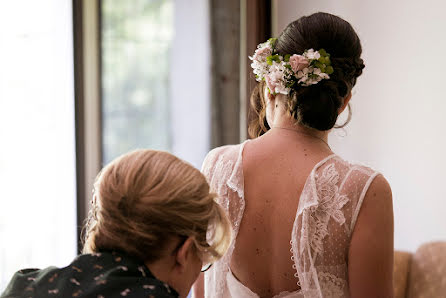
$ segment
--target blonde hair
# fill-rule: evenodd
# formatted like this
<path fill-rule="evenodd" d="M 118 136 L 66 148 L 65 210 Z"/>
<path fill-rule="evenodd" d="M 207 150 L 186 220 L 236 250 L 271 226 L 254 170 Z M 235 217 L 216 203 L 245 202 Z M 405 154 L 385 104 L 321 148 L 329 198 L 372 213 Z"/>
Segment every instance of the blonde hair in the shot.
<path fill-rule="evenodd" d="M 102 169 L 95 182 L 92 206 L 85 227 L 84 253 L 90 253 L 102 250 L 120 250 L 148 262 L 155 261 L 164 255 L 166 244 L 175 236 L 192 237 L 199 252 L 204 262 L 211 262 L 221 257 L 226 251 L 230 243 L 231 233 L 230 224 L 223 209 L 214 201 L 216 195 L 211 192 L 205 177 L 197 169 L 173 155 L 166 152 L 151 150 L 138 150 L 119 157 Z"/>

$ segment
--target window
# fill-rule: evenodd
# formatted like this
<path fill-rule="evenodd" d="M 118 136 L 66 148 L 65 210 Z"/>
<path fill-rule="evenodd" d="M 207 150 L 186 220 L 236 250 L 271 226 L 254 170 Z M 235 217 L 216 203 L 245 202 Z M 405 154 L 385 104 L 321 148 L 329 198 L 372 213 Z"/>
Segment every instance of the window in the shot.
<path fill-rule="evenodd" d="M 76 210 L 76 175 L 73 58 L 72 0 L 58 0 L 30 1 L 30 0 L 0 2 L 0 137 L 2 141 L 0 160 L 0 184 L 2 193 L 0 203 L 0 292 L 4 289 L 15 271 L 26 267 L 43 268 L 51 265 L 67 266 L 77 253 L 77 211 L 81 218 L 86 210 Z M 138 148 L 150 148 L 170 151 L 199 167 L 209 149 L 209 84 L 210 78 L 208 0 L 177 1 L 171 0 L 135 0 L 123 1 L 101 0 L 100 19 L 102 118 L 101 145 L 86 143 L 85 148 L 87 153 L 102 146 L 104 164 L 120 154 Z M 85 184 L 92 182 L 98 162 L 94 166 L 85 170 Z M 89 202 L 90 185 L 85 185 L 85 195 L 79 196 Z M 98 118 L 94 111 L 88 114 L 94 124 Z M 87 65 L 85 72 L 97 66 Z M 84 130 L 92 129 L 88 124 Z"/>
<path fill-rule="evenodd" d="M 107 163 L 119 155 L 135 148 L 154 148 L 164 150 L 171 150 L 172 141 L 170 117 L 169 76 L 170 54 L 173 36 L 173 0 L 143 0 L 125 1 L 103 0 L 101 9 L 102 29 L 102 99 L 103 131 L 103 162 Z"/>
<path fill-rule="evenodd" d="M 0 158 L 0 186 L 1 191 L 0 210 L 0 293 L 4 289 L 15 271 L 28 267 L 46 267 L 52 265 L 67 265 L 76 256 L 76 194 L 73 74 L 72 15 L 71 0 L 48 0 L 44 1 L 0 1 L 0 137 L 1 141 Z"/>
<path fill-rule="evenodd" d="M 199 167 L 209 149 L 209 132 L 210 56 L 208 0 L 175 1 L 171 0 L 141 0 L 123 1 L 103 0 L 101 4 L 102 70 L 102 116 L 103 132 L 102 141 L 103 162 L 106 163 L 122 153 L 138 148 L 149 148 L 169 151 Z"/>

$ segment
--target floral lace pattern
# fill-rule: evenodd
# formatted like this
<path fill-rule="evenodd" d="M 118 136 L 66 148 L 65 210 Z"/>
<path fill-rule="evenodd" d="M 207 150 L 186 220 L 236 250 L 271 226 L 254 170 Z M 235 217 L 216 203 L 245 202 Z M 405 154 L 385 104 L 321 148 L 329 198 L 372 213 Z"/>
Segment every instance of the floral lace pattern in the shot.
<path fill-rule="evenodd" d="M 324 298 L 331 298 L 344 297 L 344 289 L 346 285 L 346 281 L 340 278 L 339 278 L 332 274 L 325 272 L 318 272 L 318 276 L 321 287 L 321 290 Z"/>
<path fill-rule="evenodd" d="M 231 175 L 234 164 L 232 161 L 224 161 L 223 159 L 224 155 L 220 155 L 215 165 L 215 172 L 216 172 L 220 173 L 221 181 L 229 181 L 229 179 Z M 224 206 L 226 210 L 229 210 L 229 200 L 227 199 L 228 195 L 228 190 L 229 190 L 226 184 L 227 183 L 215 183 L 215 189 L 214 191 L 219 194 L 219 203 Z"/>
<path fill-rule="evenodd" d="M 290 244 L 294 265 L 296 282 L 301 288 L 301 292 L 283 293 L 282 297 L 349 297 L 348 280 L 348 273 L 346 261 L 351 234 L 364 196 L 370 183 L 378 173 L 366 167 L 348 163 L 337 156 L 333 154 L 315 165 L 306 182 L 299 200 L 299 206 L 293 226 Z M 209 153 L 204 162 L 202 171 L 209 181 L 212 191 L 217 192 L 219 196 L 218 202 L 225 208 L 233 225 L 233 239 L 227 254 L 205 273 L 205 297 L 220 298 L 232 297 L 228 288 L 227 277 L 229 271 L 229 265 L 236 242 L 239 226 L 242 219 L 245 206 L 242 161 L 243 144 L 239 145 L 222 147 L 215 149 Z"/>
<path fill-rule="evenodd" d="M 328 234 L 327 226 L 330 218 L 333 218 L 337 223 L 341 225 L 345 223 L 345 218 L 341 209 L 350 199 L 345 195 L 340 195 L 338 186 L 339 178 L 339 174 L 335 169 L 334 164 L 331 164 L 322 171 L 321 175 L 315 175 L 316 183 L 318 204 L 309 208 L 310 215 L 308 224 L 309 232 L 310 245 L 316 255 L 323 252 L 323 240 Z"/>

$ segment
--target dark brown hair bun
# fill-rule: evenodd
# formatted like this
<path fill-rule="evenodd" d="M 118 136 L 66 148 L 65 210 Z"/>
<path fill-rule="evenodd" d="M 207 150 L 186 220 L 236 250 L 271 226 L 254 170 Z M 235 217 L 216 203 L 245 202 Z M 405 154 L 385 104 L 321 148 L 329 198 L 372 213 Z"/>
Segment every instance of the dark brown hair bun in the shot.
<path fill-rule="evenodd" d="M 289 54 L 300 54 L 309 49 L 323 49 L 330 54 L 331 64 L 334 70 L 329 80 L 323 80 L 316 84 L 308 87 L 300 87 L 290 93 L 289 107 L 290 112 L 298 122 L 309 127 L 324 131 L 334 127 L 338 116 L 339 109 L 344 104 L 344 100 L 355 84 L 357 77 L 361 75 L 364 64 L 361 58 L 362 48 L 359 38 L 351 25 L 340 17 L 326 13 L 319 12 L 308 16 L 302 17 L 288 25 L 279 36 L 275 45 L 274 52 L 282 56 Z M 264 124 L 261 119 L 255 119 L 250 128 L 250 135 L 254 137 L 253 133 L 257 132 L 257 136 L 263 134 L 265 130 L 260 123 Z M 253 100 L 261 98 L 253 94 L 251 98 Z M 252 107 L 263 106 L 252 102 Z M 256 110 L 255 114 L 260 115 L 262 111 Z"/>

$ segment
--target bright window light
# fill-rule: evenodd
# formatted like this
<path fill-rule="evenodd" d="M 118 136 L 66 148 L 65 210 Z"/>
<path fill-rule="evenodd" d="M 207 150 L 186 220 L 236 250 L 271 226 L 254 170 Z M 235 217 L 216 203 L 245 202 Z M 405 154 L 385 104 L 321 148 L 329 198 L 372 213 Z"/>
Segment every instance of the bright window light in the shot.
<path fill-rule="evenodd" d="M 69 264 L 76 254 L 76 198 L 74 110 L 72 13 L 71 0 L 14 0 L 16 1 L 0 1 L 0 192 L 0 293 L 4 290 L 14 272 L 23 268 L 43 268 L 51 265 L 62 266 Z"/>

